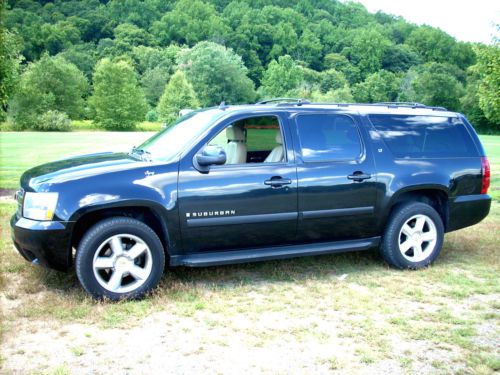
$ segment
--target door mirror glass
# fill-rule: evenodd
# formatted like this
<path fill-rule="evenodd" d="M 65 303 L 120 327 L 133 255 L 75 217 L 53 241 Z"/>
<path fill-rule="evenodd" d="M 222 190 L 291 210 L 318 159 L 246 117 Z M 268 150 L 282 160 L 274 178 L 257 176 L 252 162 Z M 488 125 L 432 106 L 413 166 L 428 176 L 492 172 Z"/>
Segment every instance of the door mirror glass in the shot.
<path fill-rule="evenodd" d="M 196 155 L 196 160 L 197 164 L 201 167 L 207 167 L 211 165 L 222 165 L 226 163 L 226 153 L 224 149 L 220 146 L 215 146 L 207 145 L 201 152 Z"/>

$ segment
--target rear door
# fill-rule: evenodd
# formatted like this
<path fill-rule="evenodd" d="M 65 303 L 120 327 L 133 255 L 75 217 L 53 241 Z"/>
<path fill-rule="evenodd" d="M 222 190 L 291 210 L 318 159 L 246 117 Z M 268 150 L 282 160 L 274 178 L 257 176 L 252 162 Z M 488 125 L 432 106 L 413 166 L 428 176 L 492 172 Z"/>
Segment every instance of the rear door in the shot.
<path fill-rule="evenodd" d="M 328 241 L 371 237 L 377 234 L 376 204 L 377 198 L 376 172 L 371 149 L 364 141 L 363 130 L 359 125 L 356 117 L 350 114 L 330 113 L 314 113 L 299 113 L 293 116 L 294 140 L 297 156 L 298 192 L 298 207 L 299 213 L 298 236 L 301 241 Z"/>

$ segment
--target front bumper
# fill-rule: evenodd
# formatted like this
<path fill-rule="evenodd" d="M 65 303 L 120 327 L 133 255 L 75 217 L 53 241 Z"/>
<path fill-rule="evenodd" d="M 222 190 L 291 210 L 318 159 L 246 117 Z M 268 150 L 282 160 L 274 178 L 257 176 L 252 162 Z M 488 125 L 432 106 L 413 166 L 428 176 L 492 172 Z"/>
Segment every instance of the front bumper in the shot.
<path fill-rule="evenodd" d="M 71 244 L 72 222 L 44 221 L 37 221 L 24 218 L 14 215 L 10 222 L 12 239 L 16 248 L 23 257 L 28 261 L 61 271 L 66 271 L 72 266 L 72 248 Z"/>

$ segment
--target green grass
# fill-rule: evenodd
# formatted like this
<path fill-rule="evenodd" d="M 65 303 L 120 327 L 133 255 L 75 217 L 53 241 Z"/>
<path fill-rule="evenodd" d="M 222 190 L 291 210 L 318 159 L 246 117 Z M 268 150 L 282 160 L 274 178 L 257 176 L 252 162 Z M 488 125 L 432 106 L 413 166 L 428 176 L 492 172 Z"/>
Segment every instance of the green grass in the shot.
<path fill-rule="evenodd" d="M 67 133 L 53 132 L 0 132 L 0 189 L 16 189 L 19 185 L 19 179 L 22 173 L 31 167 L 54 160 L 73 155 L 106 151 L 116 149 L 125 150 L 139 144 L 155 133 L 149 132 L 71 132 Z"/>
<path fill-rule="evenodd" d="M 90 120 L 72 120 L 72 125 L 71 127 L 72 131 L 94 131 L 105 132 L 106 130 L 98 127 Z M 151 122 L 145 121 L 136 125 L 135 129 L 130 131 L 140 132 L 149 131 L 160 131 L 162 123 L 160 122 Z M 14 131 L 8 122 L 0 122 L 0 132 Z"/>

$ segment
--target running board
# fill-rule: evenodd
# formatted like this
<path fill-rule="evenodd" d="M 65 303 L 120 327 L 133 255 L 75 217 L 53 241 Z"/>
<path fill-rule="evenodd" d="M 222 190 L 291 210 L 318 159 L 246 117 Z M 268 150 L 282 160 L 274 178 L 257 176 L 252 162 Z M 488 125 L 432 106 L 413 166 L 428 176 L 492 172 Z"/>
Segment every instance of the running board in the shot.
<path fill-rule="evenodd" d="M 247 249 L 243 250 L 227 250 L 216 252 L 197 253 L 184 255 L 174 255 L 170 257 L 170 266 L 177 266 L 202 267 L 208 266 L 221 265 L 261 261 L 307 256 L 366 250 L 378 246 L 380 241 L 380 237 L 373 237 L 364 239 L 329 242 L 294 245 Z"/>

